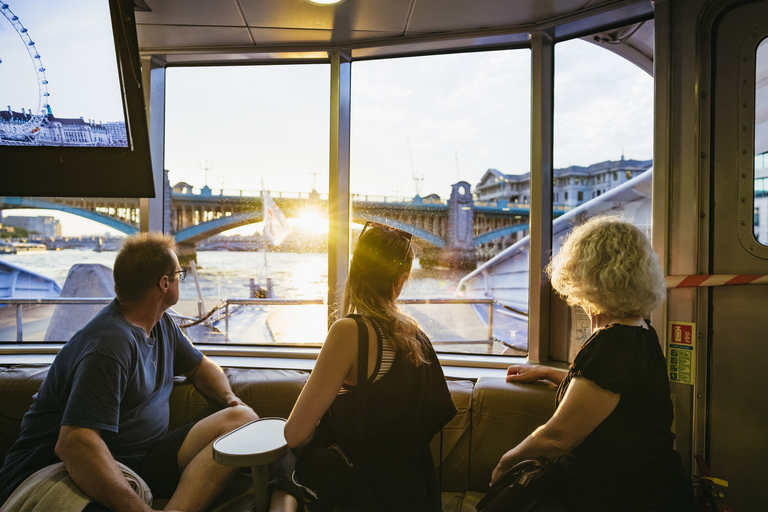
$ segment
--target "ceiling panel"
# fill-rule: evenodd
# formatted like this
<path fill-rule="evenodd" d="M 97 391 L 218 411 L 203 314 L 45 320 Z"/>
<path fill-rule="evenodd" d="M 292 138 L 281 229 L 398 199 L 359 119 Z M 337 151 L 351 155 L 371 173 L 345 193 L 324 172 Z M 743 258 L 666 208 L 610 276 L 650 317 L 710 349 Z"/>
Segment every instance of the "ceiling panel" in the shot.
<path fill-rule="evenodd" d="M 168 49 L 190 47 L 243 46 L 253 44 L 247 28 L 225 27 L 203 27 L 181 26 L 147 25 L 137 25 L 137 32 L 140 48 L 161 48 Z"/>
<path fill-rule="evenodd" d="M 207 25 L 244 26 L 244 22 L 235 0 L 144 0 L 152 12 L 136 11 L 136 22 L 143 24 L 189 25 Z"/>
<path fill-rule="evenodd" d="M 336 30 L 312 30 L 290 29 L 256 28 L 251 28 L 250 30 L 257 45 L 274 45 L 315 43 L 320 44 L 369 40 L 397 37 L 401 33 L 385 32 Z"/>
<path fill-rule="evenodd" d="M 471 0 L 416 0 L 412 18 L 407 28 L 407 34 L 467 30 L 522 25 L 538 23 L 566 14 L 576 12 L 587 6 L 594 6 L 611 0 L 590 1 L 586 0 L 558 0 L 554 1 L 536 0 Z"/>
<path fill-rule="evenodd" d="M 239 0 L 249 26 L 256 27 L 313 29 L 335 29 L 351 31 L 359 30 L 402 33 L 405 27 L 412 0 L 349 0 L 334 6 L 319 6 L 303 0 Z"/>

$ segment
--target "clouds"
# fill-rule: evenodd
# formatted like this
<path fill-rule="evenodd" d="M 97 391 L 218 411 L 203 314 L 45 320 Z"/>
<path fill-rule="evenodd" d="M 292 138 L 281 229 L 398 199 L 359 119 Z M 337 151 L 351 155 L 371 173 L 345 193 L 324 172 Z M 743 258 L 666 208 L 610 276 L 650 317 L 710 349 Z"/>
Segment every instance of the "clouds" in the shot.
<path fill-rule="evenodd" d="M 421 196 L 433 193 L 448 197 L 451 184 L 463 179 L 474 185 L 490 167 L 512 175 L 530 171 L 531 53 L 526 49 L 362 61 L 352 63 L 351 152 L 352 192 L 361 194 L 414 196 L 418 184 Z M 185 180 L 200 188 L 205 180 L 200 162 L 212 162 L 214 171 L 208 175 L 209 187 L 258 190 L 261 177 L 272 190 L 309 192 L 312 182 L 311 172 L 321 171 L 317 178 L 318 190 L 327 191 L 330 75 L 327 65 L 216 67 L 168 69 L 166 121 L 166 167 L 170 169 L 172 182 Z M 646 159 L 652 157 L 652 79 L 639 69 L 602 48 L 577 40 L 556 45 L 555 166 L 586 165 L 620 157 L 622 149 L 628 158 Z"/>
<path fill-rule="evenodd" d="M 555 102 L 554 167 L 559 168 L 574 165 L 585 166 L 602 161 L 619 159 L 623 151 L 628 159 L 650 159 L 653 155 L 653 79 L 634 65 L 606 50 L 581 40 L 574 40 L 557 44 L 555 48 Z"/>

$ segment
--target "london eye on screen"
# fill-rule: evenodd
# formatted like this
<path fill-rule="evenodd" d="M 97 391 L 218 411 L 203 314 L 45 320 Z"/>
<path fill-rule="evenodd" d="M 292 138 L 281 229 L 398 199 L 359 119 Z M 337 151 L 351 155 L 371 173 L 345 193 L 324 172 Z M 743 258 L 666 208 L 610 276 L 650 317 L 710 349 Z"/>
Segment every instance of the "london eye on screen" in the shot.
<path fill-rule="evenodd" d="M 0 146 L 128 147 L 125 118 L 108 0 L 0 0 Z"/>

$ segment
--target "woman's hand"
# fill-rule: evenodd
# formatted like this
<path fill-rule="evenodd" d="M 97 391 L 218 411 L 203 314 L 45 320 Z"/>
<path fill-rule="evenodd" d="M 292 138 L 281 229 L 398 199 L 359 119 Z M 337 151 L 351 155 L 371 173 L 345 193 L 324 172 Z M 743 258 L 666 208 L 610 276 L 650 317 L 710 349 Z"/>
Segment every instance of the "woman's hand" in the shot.
<path fill-rule="evenodd" d="M 549 380 L 547 376 L 547 368 L 542 366 L 532 365 L 513 365 L 508 368 L 506 379 L 509 382 L 533 382 L 544 379 L 545 380 Z"/>
<path fill-rule="evenodd" d="M 507 452 L 504 456 L 502 456 L 499 462 L 495 468 L 492 473 L 491 484 L 492 485 L 498 481 L 501 477 L 503 475 L 512 467 L 504 462 L 505 460 L 510 453 L 511 452 Z"/>
<path fill-rule="evenodd" d="M 525 365 L 513 365 L 508 368 L 506 379 L 509 382 L 520 382 L 524 383 L 537 382 L 543 380 L 559 385 L 562 381 L 568 372 L 551 367 L 523 364 Z"/>

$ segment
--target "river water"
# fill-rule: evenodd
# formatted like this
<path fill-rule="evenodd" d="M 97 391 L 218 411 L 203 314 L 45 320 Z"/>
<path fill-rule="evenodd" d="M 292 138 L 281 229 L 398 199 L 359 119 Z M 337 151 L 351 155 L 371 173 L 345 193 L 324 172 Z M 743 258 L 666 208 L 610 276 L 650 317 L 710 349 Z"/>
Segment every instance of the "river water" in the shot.
<path fill-rule="evenodd" d="M 231 307 L 229 320 L 225 320 L 221 309 L 212 317 L 213 325 L 191 327 L 185 332 L 196 342 L 215 343 L 307 345 L 322 342 L 327 331 L 327 307 L 323 305 L 267 306 Z M 414 318 L 435 343 L 445 345 L 437 349 L 476 353 L 499 352 L 500 347 L 488 343 L 487 327 L 468 304 L 445 305 L 422 304 L 400 306 Z M 200 251 L 197 258 L 198 280 L 207 312 L 226 299 L 249 299 L 249 283 L 252 278 L 257 280 L 264 269 L 264 254 L 248 252 Z M 268 265 L 277 298 L 325 299 L 327 294 L 327 256 L 323 253 L 268 253 Z M 117 252 L 100 252 L 77 250 L 63 250 L 0 256 L 2 260 L 53 279 L 63 288 L 70 268 L 77 263 L 103 264 L 111 269 Z M 452 298 L 458 283 L 465 272 L 442 269 L 422 269 L 416 259 L 410 280 L 403 288 L 400 298 Z M 46 335 L 54 306 L 25 306 L 23 341 L 42 341 Z M 196 318 L 199 311 L 197 287 L 193 275 L 189 273 L 180 288 L 180 301 L 173 309 L 178 314 Z M 16 337 L 15 317 L 9 309 L 0 320 L 0 341 L 13 341 Z M 79 306 L 60 306 L 73 309 Z"/>
<path fill-rule="evenodd" d="M 264 268 L 264 254 L 260 252 L 199 251 L 197 255 L 198 277 L 204 300 L 214 304 L 223 299 L 249 298 L 249 282 L 251 278 L 257 279 Z M 268 254 L 269 273 L 273 280 L 276 295 L 281 298 L 322 299 L 327 296 L 327 255 L 323 253 L 284 253 L 277 252 Z M 69 269 L 77 263 L 96 263 L 112 268 L 116 252 L 99 252 L 84 250 L 61 250 L 9 255 L 1 255 L 0 259 L 53 279 L 63 288 Z M 403 289 L 401 298 L 449 298 L 453 296 L 456 287 L 464 272 L 441 269 L 422 269 L 416 259 L 410 281 Z M 180 301 L 197 301 L 198 295 L 193 277 L 190 272 L 181 287 Z"/>

